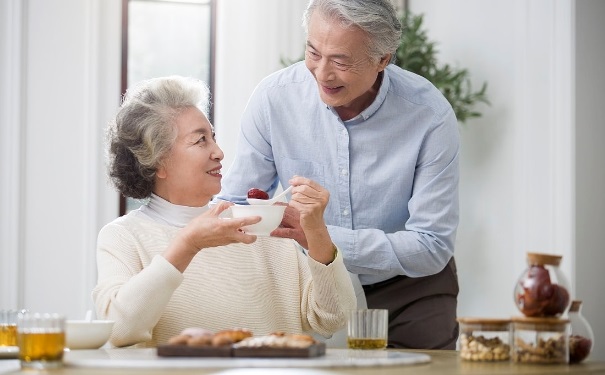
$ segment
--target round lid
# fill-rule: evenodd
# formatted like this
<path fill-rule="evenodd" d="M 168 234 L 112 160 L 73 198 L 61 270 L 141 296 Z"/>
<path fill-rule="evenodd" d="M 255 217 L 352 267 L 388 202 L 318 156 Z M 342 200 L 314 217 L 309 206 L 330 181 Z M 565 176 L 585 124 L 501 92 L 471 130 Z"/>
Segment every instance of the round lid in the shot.
<path fill-rule="evenodd" d="M 581 300 L 573 300 L 571 303 L 569 310 L 569 312 L 578 312 L 580 309 L 582 302 Z"/>
<path fill-rule="evenodd" d="M 512 321 L 510 319 L 498 318 L 491 318 L 471 317 L 461 317 L 457 318 L 457 322 L 468 324 L 486 324 L 497 325 L 504 324 L 508 324 Z"/>
<path fill-rule="evenodd" d="M 561 255 L 538 253 L 527 252 L 527 260 L 528 264 L 537 264 L 541 265 L 545 264 L 557 266 L 560 264 L 562 257 Z"/>
<path fill-rule="evenodd" d="M 532 317 L 520 316 L 512 317 L 512 322 L 519 323 L 538 324 L 555 325 L 567 323 L 569 322 L 569 319 L 564 318 L 546 317 Z"/>

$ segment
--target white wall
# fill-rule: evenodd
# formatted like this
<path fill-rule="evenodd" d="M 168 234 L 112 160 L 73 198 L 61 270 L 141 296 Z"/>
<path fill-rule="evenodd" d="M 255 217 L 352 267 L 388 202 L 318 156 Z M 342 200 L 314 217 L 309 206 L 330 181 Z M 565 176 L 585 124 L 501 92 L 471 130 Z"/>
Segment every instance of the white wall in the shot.
<path fill-rule="evenodd" d="M 484 115 L 462 127 L 461 222 L 456 251 L 461 287 L 459 315 L 506 316 L 517 313 L 512 300 L 512 288 L 525 263 L 525 251 L 553 252 L 564 255 L 563 268 L 574 284 L 574 293 L 585 301 L 585 312 L 597 334 L 596 358 L 605 359 L 605 331 L 600 314 L 604 303 L 595 285 L 603 285 L 605 277 L 592 259 L 602 260 L 603 233 L 597 225 L 603 222 L 603 171 L 598 161 L 603 161 L 603 125 L 598 112 L 604 75 L 592 61 L 602 61 L 603 5 L 596 0 L 586 1 L 576 12 L 574 0 L 497 1 L 463 0 L 426 0 L 409 2 L 411 11 L 424 13 L 430 36 L 439 42 L 440 59 L 469 69 L 476 85 L 487 80 L 491 106 L 480 107 Z M 117 215 L 117 195 L 106 185 L 102 165 L 102 129 L 119 104 L 120 0 L 0 0 L 0 153 L 0 306 L 60 311 L 77 318 L 91 306 L 90 293 L 95 280 L 94 249 L 97 230 Z M 267 74 L 280 68 L 280 57 L 298 58 L 305 43 L 299 21 L 307 0 L 219 0 L 215 121 L 220 144 L 226 152 L 225 166 L 231 165 L 239 117 L 256 83 Z M 575 58 L 575 26 L 581 36 Z"/>
<path fill-rule="evenodd" d="M 501 1 L 461 0 L 455 1 L 421 0 L 409 2 L 411 12 L 425 14 L 426 27 L 431 38 L 439 43 L 440 60 L 470 69 L 475 87 L 487 80 L 491 106 L 481 107 L 484 115 L 462 127 L 461 194 L 461 219 L 456 250 L 461 288 L 458 311 L 460 316 L 498 316 L 519 315 L 511 297 L 515 282 L 525 265 L 525 253 L 529 251 L 563 254 L 562 268 L 572 283 L 572 297 L 584 300 L 583 312 L 595 330 L 596 344 L 592 359 L 605 359 L 605 324 L 601 314 L 605 304 L 595 286 L 605 284 L 605 276 L 598 268 L 605 263 L 602 249 L 605 238 L 600 225 L 604 220 L 605 168 L 601 165 L 605 159 L 602 143 L 605 139 L 603 121 L 599 116 L 605 76 L 602 71 L 605 3 L 601 1 Z"/>
<path fill-rule="evenodd" d="M 462 144 L 461 179 L 461 217 L 456 254 L 460 270 L 461 289 L 459 315 L 508 315 L 518 313 L 513 303 L 512 292 L 516 279 L 526 265 L 524 254 L 528 251 L 563 254 L 563 268 L 569 276 L 573 271 L 573 196 L 571 192 L 573 151 L 572 146 L 573 123 L 570 113 L 572 76 L 571 11 L 569 2 L 558 2 L 559 6 L 548 0 L 532 1 L 484 2 L 480 0 L 462 0 L 454 2 L 425 0 L 410 2 L 411 11 L 425 14 L 426 27 L 431 38 L 439 43 L 440 60 L 469 69 L 476 87 L 487 80 L 491 106 L 480 106 L 484 116 L 461 127 Z M 474 22 L 461 22 L 470 18 Z"/>
<path fill-rule="evenodd" d="M 595 39 L 596 35 L 605 36 L 605 2 L 601 0 L 584 0 L 576 2 L 576 96 L 575 100 L 576 138 L 576 266 L 578 271 L 576 275 L 577 297 L 584 301 L 582 310 L 592 324 L 596 337 L 595 352 L 601 359 L 605 359 L 605 320 L 602 315 L 605 310 L 605 300 L 599 292 L 604 284 L 604 280 L 602 267 L 605 263 L 605 232 L 602 227 L 605 222 L 605 146 L 605 121 L 602 115 L 605 81 L 603 66 L 605 59 L 605 45 L 601 39 Z"/>
<path fill-rule="evenodd" d="M 2 279 L 0 304 L 4 307 L 25 308 L 32 310 L 61 312 L 72 318 L 83 317 L 87 309 L 92 307 L 90 292 L 96 280 L 94 251 L 97 233 L 101 225 L 115 217 L 118 211 L 117 196 L 106 186 L 102 164 L 102 130 L 119 102 L 120 0 L 27 0 L 6 0 L 1 3 L 2 38 L 0 66 L 4 84 L 1 89 L 2 129 L 1 237 L 2 261 L 0 268 Z"/>
<path fill-rule="evenodd" d="M 225 154 L 223 165 L 227 167 L 231 165 L 234 157 L 240 118 L 248 99 L 258 82 L 265 76 L 282 68 L 281 59 L 297 60 L 303 56 L 305 41 L 302 25 L 302 14 L 308 0 L 227 0 L 217 2 L 217 30 L 215 102 L 214 124 L 216 127 L 217 139 Z M 257 14 L 258 18 L 252 17 L 251 14 Z"/>

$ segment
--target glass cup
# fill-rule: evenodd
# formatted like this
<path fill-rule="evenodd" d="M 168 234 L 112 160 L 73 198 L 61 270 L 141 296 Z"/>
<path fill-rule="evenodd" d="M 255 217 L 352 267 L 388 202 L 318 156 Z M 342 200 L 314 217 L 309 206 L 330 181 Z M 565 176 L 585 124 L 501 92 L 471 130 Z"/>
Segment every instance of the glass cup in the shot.
<path fill-rule="evenodd" d="M 0 347 L 12 347 L 17 346 L 17 319 L 19 312 L 18 310 L 0 310 Z"/>
<path fill-rule="evenodd" d="M 347 345 L 349 349 L 383 349 L 387 347 L 388 333 L 388 309 L 364 309 L 362 310 L 350 310 L 348 314 L 347 335 Z"/>
<path fill-rule="evenodd" d="M 19 316 L 17 326 L 17 342 L 19 349 L 19 358 L 22 368 L 27 369 L 34 369 L 43 370 L 63 367 L 63 354 L 65 347 L 65 318 L 59 314 L 39 313 L 26 313 Z"/>

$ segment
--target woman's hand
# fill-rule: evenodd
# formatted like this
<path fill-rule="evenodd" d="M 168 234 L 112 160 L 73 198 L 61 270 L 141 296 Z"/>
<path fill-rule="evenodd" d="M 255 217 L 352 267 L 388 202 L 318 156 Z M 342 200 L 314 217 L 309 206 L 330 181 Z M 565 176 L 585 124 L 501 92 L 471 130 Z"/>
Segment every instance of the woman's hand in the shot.
<path fill-rule="evenodd" d="M 241 227 L 257 223 L 262 219 L 258 216 L 254 216 L 239 218 L 220 218 L 219 215 L 234 204 L 226 201 L 221 201 L 215 205 L 203 214 L 195 218 L 184 227 L 179 232 L 164 254 L 164 257 L 178 269 L 183 272 L 197 253 L 204 248 L 227 245 L 233 243 L 244 243 L 249 244 L 255 242 L 257 237 L 254 235 L 247 234 L 241 231 Z"/>

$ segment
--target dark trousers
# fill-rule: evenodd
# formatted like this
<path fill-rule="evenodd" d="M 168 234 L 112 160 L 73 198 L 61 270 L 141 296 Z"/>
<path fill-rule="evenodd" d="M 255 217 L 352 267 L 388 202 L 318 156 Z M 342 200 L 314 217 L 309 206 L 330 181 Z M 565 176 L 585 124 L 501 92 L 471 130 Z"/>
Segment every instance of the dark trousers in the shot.
<path fill-rule="evenodd" d="M 388 347 L 410 349 L 455 349 L 459 331 L 458 323 L 456 319 L 457 297 L 459 290 L 455 261 L 453 257 L 442 271 L 434 275 L 417 278 L 398 276 L 379 283 L 362 286 L 365 292 L 368 308 L 389 310 L 389 318 Z"/>

